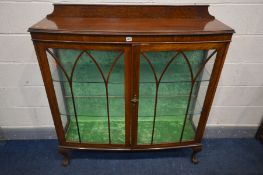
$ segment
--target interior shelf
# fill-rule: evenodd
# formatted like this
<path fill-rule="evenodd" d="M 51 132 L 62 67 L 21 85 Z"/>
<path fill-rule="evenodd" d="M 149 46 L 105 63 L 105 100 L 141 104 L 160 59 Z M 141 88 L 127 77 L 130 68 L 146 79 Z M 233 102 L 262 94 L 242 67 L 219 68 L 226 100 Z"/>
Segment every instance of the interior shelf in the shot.
<path fill-rule="evenodd" d="M 107 115 L 106 107 L 107 105 L 106 101 L 106 97 L 104 98 L 98 97 L 100 98 L 96 98 L 75 98 L 75 105 L 78 116 L 85 116 L 94 115 L 99 117 Z M 162 97 L 158 97 L 157 106 L 157 114 L 162 115 L 185 115 L 188 101 L 188 96 L 178 96 L 176 97 L 168 97 L 170 98 Z M 145 98 L 141 96 L 139 102 L 139 107 L 145 109 L 140 111 L 139 110 L 139 115 L 148 116 L 153 116 L 155 97 L 149 97 Z M 114 115 L 118 116 L 124 114 L 124 108 L 125 104 L 124 97 L 118 98 L 109 98 L 110 115 Z M 192 97 L 189 109 L 188 114 L 200 114 L 202 110 L 202 103 L 196 100 L 196 97 Z M 73 103 L 72 102 L 72 98 L 67 98 L 67 111 L 63 110 L 60 111 L 61 115 L 75 116 Z"/>
<path fill-rule="evenodd" d="M 72 82 L 77 84 L 78 83 L 83 84 L 88 83 L 92 83 L 105 84 L 101 76 L 96 67 L 86 64 L 88 65 L 84 65 L 78 66 L 75 70 L 74 75 L 78 75 L 81 74 L 81 76 L 73 76 Z M 169 77 L 164 76 L 164 77 L 161 82 L 162 83 L 178 83 L 191 82 L 191 79 L 190 74 L 188 69 L 182 68 L 180 69 L 168 69 L 166 73 L 164 74 L 169 74 Z M 110 78 L 108 83 L 111 84 L 124 84 L 124 78 L 123 65 L 119 66 L 119 65 L 114 67 L 114 71 L 111 73 Z M 147 84 L 147 83 L 151 84 L 151 83 L 155 84 L 153 73 L 150 71 L 148 71 L 148 65 L 142 65 L 141 68 L 141 72 L 144 76 L 140 78 L 140 83 Z M 53 70 L 52 75 L 54 83 L 55 82 L 69 83 L 65 76 L 60 69 L 59 67 L 58 70 Z M 203 70 L 202 76 L 199 76 L 196 80 L 197 82 L 208 81 L 209 81 L 211 72 L 211 70 L 209 70 L 209 67 L 205 67 Z M 58 77 L 58 72 L 56 71 L 59 71 L 62 76 Z M 67 65 L 69 66 L 64 65 L 64 66 L 72 68 L 72 65 Z M 107 67 L 106 64 L 105 67 Z M 69 74 L 71 73 L 70 71 Z"/>

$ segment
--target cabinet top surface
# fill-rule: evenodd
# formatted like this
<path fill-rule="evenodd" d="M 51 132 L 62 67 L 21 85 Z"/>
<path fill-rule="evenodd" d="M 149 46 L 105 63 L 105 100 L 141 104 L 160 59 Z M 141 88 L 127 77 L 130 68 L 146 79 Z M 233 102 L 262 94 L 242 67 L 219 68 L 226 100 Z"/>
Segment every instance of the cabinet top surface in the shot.
<path fill-rule="evenodd" d="M 208 13 L 208 5 L 196 6 L 154 6 L 144 5 L 146 6 L 138 5 L 77 5 L 55 4 L 53 13 L 52 13 L 36 24 L 29 28 L 29 32 L 36 33 L 60 33 L 100 35 L 191 35 L 214 34 L 221 34 L 234 33 L 234 30 L 216 19 Z"/>

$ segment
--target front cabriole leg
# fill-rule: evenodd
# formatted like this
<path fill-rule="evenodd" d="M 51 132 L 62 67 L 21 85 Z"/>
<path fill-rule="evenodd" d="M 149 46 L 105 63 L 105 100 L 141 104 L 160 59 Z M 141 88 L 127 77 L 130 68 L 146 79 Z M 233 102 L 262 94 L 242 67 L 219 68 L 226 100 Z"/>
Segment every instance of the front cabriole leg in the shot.
<path fill-rule="evenodd" d="M 191 157 L 192 163 L 197 164 L 199 161 L 196 154 L 202 150 L 202 146 L 194 146 L 196 147 L 192 147 L 193 152 Z"/>
<path fill-rule="evenodd" d="M 63 159 L 62 164 L 64 166 L 68 166 L 70 162 L 69 157 L 69 150 L 64 148 L 59 147 L 61 148 L 59 148 L 59 153 L 63 155 Z"/>

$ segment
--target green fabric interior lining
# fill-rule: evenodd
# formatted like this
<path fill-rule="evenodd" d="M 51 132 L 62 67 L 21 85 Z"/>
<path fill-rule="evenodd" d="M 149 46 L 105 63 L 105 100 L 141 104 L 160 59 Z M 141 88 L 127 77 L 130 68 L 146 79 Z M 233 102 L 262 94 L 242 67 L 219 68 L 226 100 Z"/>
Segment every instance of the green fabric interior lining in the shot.
<path fill-rule="evenodd" d="M 153 143 L 179 142 L 183 128 L 183 124 L 186 116 L 186 122 L 182 137 L 182 140 L 193 140 L 195 136 L 190 114 L 199 113 L 201 112 L 201 108 L 196 98 L 200 84 L 198 81 L 193 87 L 190 103 L 190 106 L 187 113 L 188 102 L 192 84 L 191 81 L 195 77 L 203 62 L 205 53 L 204 51 L 186 51 L 184 52 L 187 57 L 191 67 L 193 75 L 192 75 L 186 60 L 180 53 L 170 64 L 167 68 L 167 66 L 171 59 L 176 55 L 176 51 L 165 51 L 161 52 L 145 52 L 140 59 L 140 83 L 138 121 L 138 144 L 151 144 L 152 130 L 154 121 L 144 122 L 144 116 L 154 116 L 154 111 L 156 106 L 156 117 L 153 138 Z M 156 78 L 160 84 L 157 92 L 157 87 L 155 83 L 144 84 L 141 82 L 156 82 Z M 210 78 L 202 76 L 201 78 L 207 80 Z M 144 96 L 151 96 L 155 98 L 144 98 Z M 168 122 L 164 116 L 170 116 Z M 156 93 L 158 96 L 156 103 L 155 101 Z"/>
<path fill-rule="evenodd" d="M 104 118 L 82 116 L 78 118 L 78 125 L 79 123 L 81 142 L 84 143 L 109 143 L 108 125 L 106 117 Z M 154 144 L 163 143 L 171 143 L 180 141 L 180 137 L 183 125 L 183 120 L 184 116 L 163 116 L 157 119 L 156 128 L 156 132 L 154 136 L 153 142 Z M 125 143 L 125 122 L 123 117 L 111 117 L 111 144 L 118 144 Z M 148 144 L 151 142 L 152 128 L 152 117 L 140 117 L 140 122 L 144 122 L 140 125 L 139 124 L 138 132 L 145 137 L 138 137 L 138 144 Z M 73 142 L 79 142 L 78 133 L 75 120 L 72 118 L 70 122 L 69 128 L 66 134 L 66 140 Z M 192 140 L 195 136 L 195 130 L 189 120 L 188 120 L 185 128 L 185 132 L 183 140 Z"/>
<path fill-rule="evenodd" d="M 105 85 L 96 65 L 84 54 L 80 58 L 78 63 L 74 71 L 72 87 L 73 88 L 75 105 L 77 115 L 81 141 L 84 143 L 100 143 L 105 144 L 109 143 L 108 132 L 107 106 Z M 159 89 L 158 96 L 157 111 L 153 143 L 161 143 L 176 142 L 180 141 L 181 134 L 191 85 L 191 79 L 189 69 L 185 61 L 181 55 L 176 60 L 167 70 L 162 79 Z M 111 144 L 125 144 L 125 110 L 124 87 L 124 56 L 122 55 L 113 70 L 108 84 L 109 90 L 109 106 L 110 120 Z M 138 144 L 150 144 L 152 132 L 155 92 L 156 88 L 152 70 L 149 69 L 149 65 L 141 57 L 140 74 L 140 87 L 138 123 Z M 66 141 L 79 142 L 72 96 L 66 77 L 60 68 L 56 67 L 52 72 L 56 94 L 59 101 L 59 109 L 63 119 L 69 116 L 69 127 L 66 133 Z M 195 131 L 190 114 L 199 116 L 202 108 L 200 104 L 195 102 L 197 97 L 197 91 L 200 84 L 198 80 L 193 89 L 190 106 L 183 135 L 183 140 L 193 140 L 195 136 Z M 112 64 L 113 60 L 120 52 L 118 51 L 90 51 L 91 54 L 101 67 L 104 75 L 106 78 Z M 70 76 L 75 60 L 81 51 L 76 50 L 54 49 L 68 76 Z M 146 53 L 155 67 L 157 76 L 160 76 L 161 72 L 171 57 L 176 52 L 150 52 Z M 187 51 L 186 54 L 191 64 L 194 75 L 198 70 L 204 58 L 204 51 Z M 205 81 L 209 81 L 209 74 L 204 72 L 200 80 Z M 49 64 L 54 64 L 54 61 L 49 60 Z M 65 98 L 61 97 L 62 90 Z"/>

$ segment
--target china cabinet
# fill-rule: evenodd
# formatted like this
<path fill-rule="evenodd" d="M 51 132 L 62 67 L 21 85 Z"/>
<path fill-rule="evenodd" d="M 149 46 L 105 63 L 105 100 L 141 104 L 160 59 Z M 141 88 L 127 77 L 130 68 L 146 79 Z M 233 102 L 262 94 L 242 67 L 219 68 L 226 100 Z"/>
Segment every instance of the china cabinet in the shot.
<path fill-rule="evenodd" d="M 198 162 L 196 155 L 202 148 L 201 142 L 220 75 L 231 38 L 234 30 L 217 20 L 209 14 L 207 5 L 180 6 L 120 5 L 94 5 L 54 4 L 54 11 L 41 21 L 29 28 L 34 45 L 42 75 L 59 142 L 59 151 L 64 157 L 64 165 L 69 164 L 68 151 L 75 149 L 130 151 L 181 148 L 190 147 L 193 151 L 192 158 L 193 164 Z"/>

